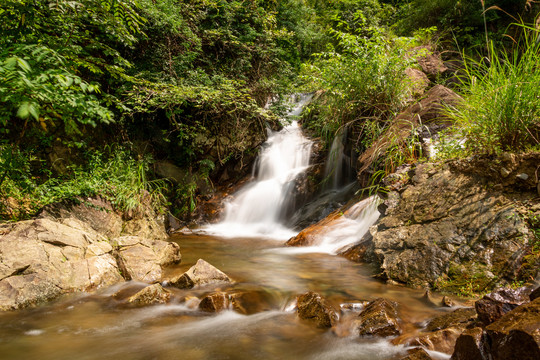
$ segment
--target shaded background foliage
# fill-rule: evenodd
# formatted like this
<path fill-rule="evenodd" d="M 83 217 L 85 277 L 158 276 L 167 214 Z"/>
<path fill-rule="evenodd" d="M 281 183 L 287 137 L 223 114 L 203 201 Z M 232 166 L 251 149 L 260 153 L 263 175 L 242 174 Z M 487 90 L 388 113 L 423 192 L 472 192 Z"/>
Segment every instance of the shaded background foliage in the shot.
<path fill-rule="evenodd" d="M 153 173 L 160 161 L 166 161 L 182 170 L 183 177 L 174 183 L 164 182 L 157 188 L 166 196 L 155 196 L 163 203 L 171 202 L 177 213 L 192 211 L 198 197 L 239 164 L 247 169 L 268 129 L 280 127 L 277 120 L 283 109 L 279 100 L 272 109 L 264 107 L 271 96 L 278 100 L 298 89 L 323 93 L 311 107 L 305 120 L 306 127 L 329 143 L 341 128 L 350 128 L 357 153 L 365 148 L 383 131 L 388 122 L 407 102 L 407 83 L 401 71 L 414 61 L 403 54 L 430 37 L 447 48 L 487 53 L 484 29 L 488 30 L 490 40 L 504 40 L 501 45 L 510 49 L 512 42 L 505 34 L 519 40 L 518 31 L 507 26 L 521 17 L 527 23 L 534 23 L 539 4 L 529 0 L 452 1 L 448 0 L 271 0 L 158 0 L 3 0 L 0 5 L 0 148 L 2 216 L 16 218 L 32 215 L 42 205 L 59 198 L 95 192 L 81 182 L 84 173 L 100 182 L 108 182 L 98 170 L 110 162 L 126 162 L 126 169 L 145 169 L 144 184 L 163 175 Z M 128 188 L 133 181 L 120 174 L 116 183 L 103 192 L 114 194 L 114 189 Z M 138 192 L 153 192 L 156 187 L 137 185 Z M 10 215 L 7 209 L 17 207 L 29 210 Z M 106 144 L 118 144 L 104 152 Z M 434 37 L 433 25 L 441 31 Z M 80 191 L 73 190 L 77 183 L 79 178 Z M 133 206 L 121 201 L 119 207 Z"/>

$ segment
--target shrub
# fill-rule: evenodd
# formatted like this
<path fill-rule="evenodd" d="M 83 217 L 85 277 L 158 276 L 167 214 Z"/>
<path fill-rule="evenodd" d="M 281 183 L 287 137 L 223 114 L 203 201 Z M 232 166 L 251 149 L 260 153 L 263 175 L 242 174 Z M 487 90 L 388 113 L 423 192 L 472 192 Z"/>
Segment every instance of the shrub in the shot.
<path fill-rule="evenodd" d="M 459 105 L 448 110 L 448 114 L 456 123 L 460 134 L 465 138 L 464 149 L 466 153 L 477 152 L 492 154 L 504 151 L 525 151 L 539 146 L 540 142 L 540 46 L 537 33 L 533 32 L 536 38 L 529 35 L 524 37 L 521 45 L 508 54 L 504 52 L 498 54 L 495 48 L 491 44 L 490 58 L 479 62 L 468 59 L 465 63 L 466 77 L 464 81 L 465 89 L 462 100 Z"/>

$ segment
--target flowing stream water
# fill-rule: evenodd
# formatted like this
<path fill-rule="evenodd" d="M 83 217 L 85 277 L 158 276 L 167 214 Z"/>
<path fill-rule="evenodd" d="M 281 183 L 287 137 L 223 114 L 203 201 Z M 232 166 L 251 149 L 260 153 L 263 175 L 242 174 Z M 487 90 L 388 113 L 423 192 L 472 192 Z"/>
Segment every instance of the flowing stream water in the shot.
<path fill-rule="evenodd" d="M 283 240 L 295 232 L 285 226 L 280 218 L 280 208 L 286 206 L 292 181 L 307 165 L 311 144 L 302 134 L 294 122 L 279 133 L 272 133 L 261 155 L 256 179 L 232 199 L 223 223 L 205 229 L 213 234 L 174 235 L 171 239 L 181 245 L 182 263 L 167 269 L 165 278 L 183 273 L 201 257 L 229 275 L 235 283 L 188 290 L 171 289 L 174 300 L 170 304 L 135 308 L 125 306 L 124 299 L 146 285 L 140 283 L 128 282 L 90 294 L 74 294 L 37 308 L 0 313 L 0 359 L 275 359 L 399 359 L 405 355 L 406 347 L 392 345 L 389 340 L 358 337 L 345 325 L 329 330 L 320 329 L 296 317 L 294 306 L 295 296 L 309 290 L 319 292 L 338 308 L 345 303 L 355 303 L 382 297 L 399 302 L 399 314 L 405 323 L 405 332 L 412 332 L 427 320 L 448 310 L 425 302 L 422 291 L 385 284 L 373 278 L 369 267 L 332 255 L 338 248 L 356 241 L 378 217 L 373 198 L 350 208 L 343 220 L 326 232 L 318 247 L 326 249 L 307 253 L 292 253 L 284 251 Z M 214 315 L 197 310 L 197 298 L 217 290 L 245 294 L 247 300 L 246 315 L 229 310 Z M 355 315 L 343 308 L 341 315 L 344 319 Z M 438 358 L 449 358 L 445 355 L 434 354 Z M 265 158 L 271 159 L 271 164 L 265 164 Z M 273 161 L 277 155 L 282 156 L 279 161 Z"/>

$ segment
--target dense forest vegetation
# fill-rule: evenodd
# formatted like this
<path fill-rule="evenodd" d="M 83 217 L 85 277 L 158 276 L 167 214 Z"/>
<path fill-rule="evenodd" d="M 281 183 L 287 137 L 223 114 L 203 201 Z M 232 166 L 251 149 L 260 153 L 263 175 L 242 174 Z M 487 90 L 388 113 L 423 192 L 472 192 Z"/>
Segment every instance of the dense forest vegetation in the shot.
<path fill-rule="evenodd" d="M 6 221 L 31 217 L 47 203 L 97 194 L 112 201 L 120 209 L 133 209 L 143 202 L 152 202 L 158 210 L 167 207 L 178 217 L 194 211 L 198 197 L 207 194 L 227 170 L 247 166 L 265 137 L 267 128 L 279 128 L 278 118 L 284 113 L 286 94 L 302 91 L 319 93 L 304 120 L 305 128 L 328 143 L 343 126 L 351 127 L 358 154 L 368 147 L 385 129 L 391 119 L 412 100 L 404 70 L 414 65 L 417 54 L 441 50 L 446 58 L 458 61 L 461 76 L 458 80 L 442 77 L 433 80 L 442 85 L 452 80 L 465 101 L 448 112 L 467 141 L 465 147 L 447 152 L 449 156 L 463 156 L 478 152 L 525 151 L 538 148 L 540 109 L 540 42 L 538 34 L 539 4 L 530 0 L 336 0 L 235 0 L 3 0 L 0 6 L 0 127 L 0 217 Z M 396 163 L 410 160 L 397 151 Z M 166 165 L 174 165 L 174 177 L 164 169 Z"/>

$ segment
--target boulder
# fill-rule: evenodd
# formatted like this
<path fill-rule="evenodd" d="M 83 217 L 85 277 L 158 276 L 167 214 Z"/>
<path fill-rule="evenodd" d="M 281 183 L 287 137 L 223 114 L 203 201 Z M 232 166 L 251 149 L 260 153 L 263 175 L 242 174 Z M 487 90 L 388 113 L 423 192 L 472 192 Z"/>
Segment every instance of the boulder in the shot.
<path fill-rule="evenodd" d="M 451 358 L 453 360 L 467 360 L 471 359 L 492 360 L 514 359 L 527 360 L 540 359 L 540 299 L 536 299 L 529 303 L 522 305 L 507 313 L 484 329 L 478 328 L 471 329 L 463 333 L 457 340 L 454 352 Z"/>
<path fill-rule="evenodd" d="M 89 291 L 105 286 L 109 286 L 127 279 L 135 279 L 150 282 L 158 281 L 161 277 L 161 266 L 180 259 L 178 245 L 154 238 L 161 233 L 150 229 L 142 233 L 153 233 L 153 238 L 143 238 L 139 236 L 131 236 L 122 225 L 122 217 L 112 210 L 111 204 L 99 199 L 82 199 L 76 203 L 62 203 L 46 207 L 37 219 L 2 225 L 0 233 L 0 310 L 9 310 L 38 305 L 66 293 L 81 291 Z M 158 226 L 158 221 L 154 219 L 148 223 Z"/>
<path fill-rule="evenodd" d="M 534 301 L 523 305 L 506 314 L 498 320 L 485 328 L 486 344 L 489 344 L 489 349 L 490 359 L 494 360 L 517 359 L 527 360 L 540 359 L 540 299 L 535 299 Z"/>
<path fill-rule="evenodd" d="M 363 258 L 372 259 L 379 270 L 379 277 L 419 288 L 429 287 L 456 293 L 467 287 L 480 291 L 493 289 L 518 280 L 536 276 L 538 268 L 530 268 L 528 274 L 522 271 L 528 266 L 527 258 L 533 234 L 522 214 L 528 214 L 527 206 L 534 204 L 535 192 L 531 185 L 521 184 L 523 190 L 519 195 L 521 201 L 516 203 L 514 190 L 518 184 L 498 176 L 496 161 L 482 158 L 461 160 L 445 163 L 419 163 L 405 174 L 406 181 L 390 191 L 387 197 L 385 213 L 370 230 L 370 240 L 364 246 Z M 512 170 L 531 169 L 533 163 L 540 164 L 540 154 L 534 155 L 526 154 L 515 160 Z M 505 181 L 500 188 L 492 184 Z"/>
<path fill-rule="evenodd" d="M 358 315 L 358 319 L 354 321 L 354 327 L 357 333 L 361 336 L 377 336 L 381 337 L 396 336 L 401 334 L 401 328 L 397 313 L 397 303 L 380 298 L 369 303 L 363 311 Z"/>
<path fill-rule="evenodd" d="M 338 312 L 322 297 L 317 293 L 311 291 L 297 297 L 297 306 L 299 318 L 313 322 L 320 328 L 330 328 L 338 321 Z"/>
<path fill-rule="evenodd" d="M 229 308 L 230 305 L 229 296 L 227 293 L 221 292 L 217 292 L 204 297 L 199 304 L 199 310 L 206 312 L 211 312 L 215 313 Z"/>
<path fill-rule="evenodd" d="M 135 305 L 142 306 L 157 304 L 161 304 L 168 303 L 171 297 L 171 293 L 167 290 L 163 288 L 160 284 L 154 284 L 144 288 L 138 292 L 127 299 L 127 303 Z"/>
<path fill-rule="evenodd" d="M 524 287 L 518 289 L 504 288 L 498 289 L 491 293 L 486 295 L 481 299 L 475 302 L 475 306 L 478 317 L 485 325 L 489 325 L 520 305 L 529 302 L 529 292 L 531 291 Z"/>
<path fill-rule="evenodd" d="M 429 321 L 425 328 L 420 334 L 405 342 L 409 346 L 422 346 L 427 349 L 447 353 L 452 353 L 457 340 L 466 328 L 475 322 L 476 318 L 476 314 L 474 308 L 460 308 L 450 313 L 439 316 Z"/>
<path fill-rule="evenodd" d="M 428 51 L 418 58 L 418 63 L 421 67 L 423 72 L 431 79 L 434 80 L 440 75 L 447 71 L 448 69 L 441 58 L 440 53 Z"/>
<path fill-rule="evenodd" d="M 407 68 L 405 71 L 406 76 L 408 77 L 411 83 L 410 90 L 412 96 L 417 97 L 423 95 L 426 89 L 429 85 L 430 81 L 424 72 L 413 68 Z"/>
<path fill-rule="evenodd" d="M 182 289 L 185 288 L 191 288 L 198 286 L 220 283 L 229 283 L 233 281 L 224 273 L 207 262 L 202 259 L 199 259 L 196 264 L 183 274 L 170 280 L 168 284 Z"/>

